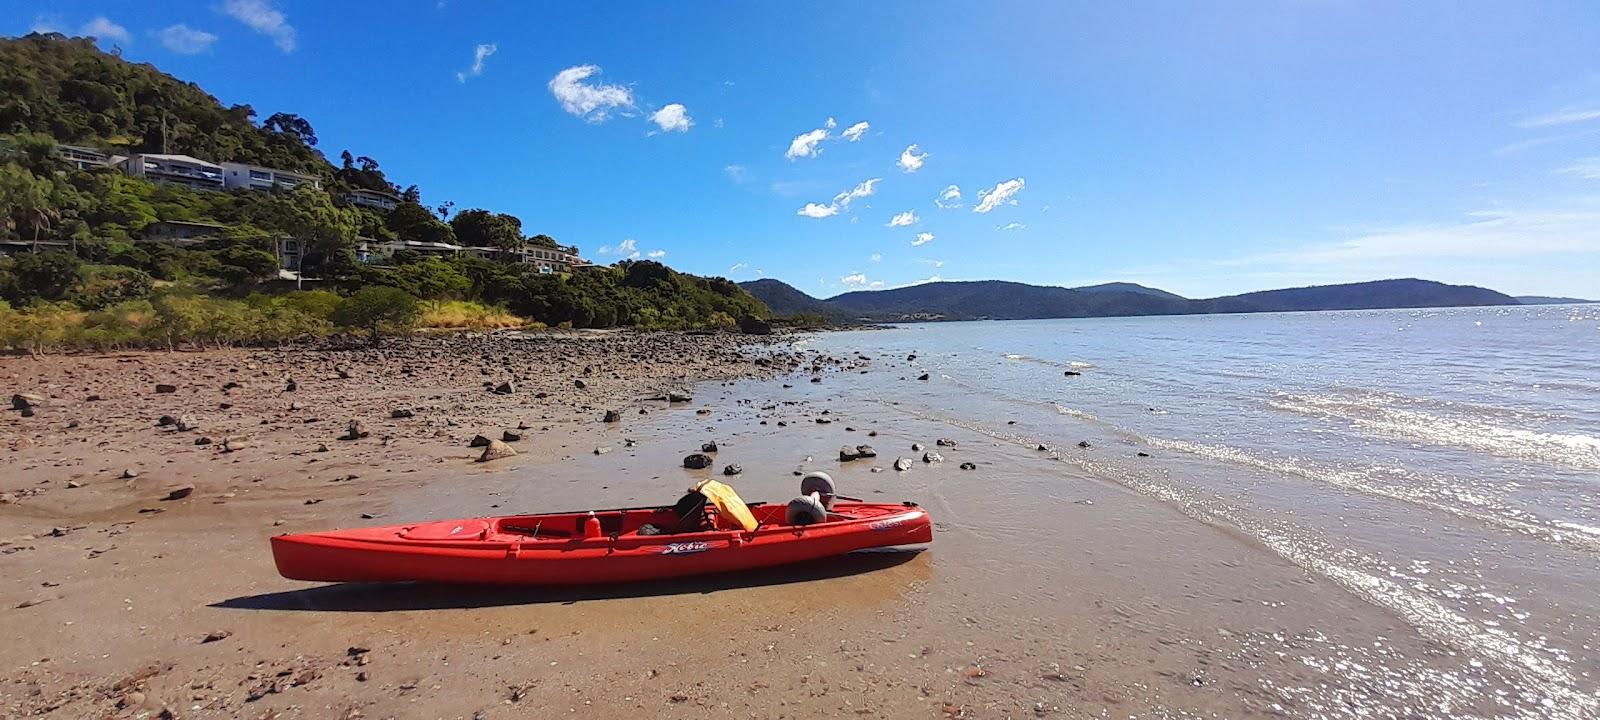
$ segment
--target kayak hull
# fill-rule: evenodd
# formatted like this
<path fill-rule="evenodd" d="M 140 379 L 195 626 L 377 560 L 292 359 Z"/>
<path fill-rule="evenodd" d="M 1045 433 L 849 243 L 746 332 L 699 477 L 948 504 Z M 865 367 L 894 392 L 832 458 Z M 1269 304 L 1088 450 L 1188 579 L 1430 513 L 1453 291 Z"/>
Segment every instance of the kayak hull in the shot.
<path fill-rule="evenodd" d="M 931 543 L 931 520 L 924 509 L 910 504 L 839 503 L 825 522 L 799 526 L 782 525 L 784 506 L 758 506 L 751 509 L 762 525 L 754 531 L 716 530 L 665 535 L 639 535 L 637 529 L 646 523 L 668 523 L 669 508 L 578 513 L 450 520 L 416 524 L 277 536 L 270 540 L 278 573 L 289 579 L 331 582 L 420 582 L 551 586 L 626 583 L 739 571 L 807 562 L 866 549 Z"/>

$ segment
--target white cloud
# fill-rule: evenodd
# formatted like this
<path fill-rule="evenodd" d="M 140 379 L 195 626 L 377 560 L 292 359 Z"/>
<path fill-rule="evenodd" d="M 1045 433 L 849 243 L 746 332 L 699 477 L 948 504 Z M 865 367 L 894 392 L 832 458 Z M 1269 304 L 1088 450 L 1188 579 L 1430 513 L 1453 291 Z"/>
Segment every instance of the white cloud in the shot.
<path fill-rule="evenodd" d="M 733 164 L 725 167 L 724 171 L 732 181 L 738 184 L 743 184 L 750 180 L 748 171 L 744 166 Z"/>
<path fill-rule="evenodd" d="M 614 255 L 623 257 L 628 259 L 632 259 L 640 257 L 640 253 L 637 248 L 637 243 L 635 239 L 630 238 L 626 238 L 614 248 L 607 245 L 600 246 L 596 251 L 596 255 Z"/>
<path fill-rule="evenodd" d="M 936 206 L 946 209 L 958 208 L 963 207 L 961 190 L 957 185 L 951 184 L 941 192 L 935 200 Z"/>
<path fill-rule="evenodd" d="M 884 256 L 880 253 L 874 253 L 870 256 L 870 260 L 875 263 L 881 262 Z"/>
<path fill-rule="evenodd" d="M 936 238 L 932 232 L 922 232 L 917 234 L 915 239 L 911 243 L 913 247 L 921 246 L 931 242 Z"/>
<path fill-rule="evenodd" d="M 793 139 L 789 148 L 785 153 L 785 157 L 790 160 L 802 157 L 816 157 L 820 152 L 820 143 L 829 136 L 828 130 L 819 128 L 799 135 Z"/>
<path fill-rule="evenodd" d="M 664 250 L 657 249 L 659 250 L 653 250 L 647 253 L 646 252 L 646 256 L 652 259 L 657 259 L 664 258 L 668 253 Z"/>
<path fill-rule="evenodd" d="M 483 71 L 486 59 L 497 51 L 497 46 L 494 42 L 475 45 L 473 63 L 468 71 L 460 72 L 456 74 L 459 83 L 465 83 L 468 78 L 480 76 Z"/>
<path fill-rule="evenodd" d="M 1528 128 L 1546 127 L 1584 122 L 1600 118 L 1600 108 L 1592 108 L 1588 109 L 1572 109 L 1559 111 L 1525 119 L 1517 123 L 1517 127 Z"/>
<path fill-rule="evenodd" d="M 921 169 L 928 154 L 927 152 L 918 153 L 919 148 L 917 144 L 910 144 L 902 153 L 897 162 L 897 166 L 907 173 L 912 173 Z"/>
<path fill-rule="evenodd" d="M 548 87 L 552 94 L 567 112 L 592 123 L 599 123 L 609 119 L 610 113 L 615 110 L 621 111 L 625 114 L 633 109 L 634 103 L 631 91 L 623 86 L 600 83 L 584 83 L 585 80 L 602 72 L 600 67 L 591 64 L 571 67 L 561 71 L 549 81 Z"/>
<path fill-rule="evenodd" d="M 1595 180 L 1600 180 L 1600 156 L 1579 159 L 1574 164 L 1558 171 L 1564 174 L 1572 174 L 1584 179 Z"/>
<path fill-rule="evenodd" d="M 114 40 L 124 44 L 131 44 L 131 37 L 126 28 L 113 22 L 104 16 L 96 16 L 82 28 L 81 34 L 103 40 Z"/>
<path fill-rule="evenodd" d="M 837 205 L 823 205 L 815 203 L 808 203 L 798 211 L 796 215 L 812 218 L 823 218 L 835 215 L 840 211 Z"/>
<path fill-rule="evenodd" d="M 913 209 L 894 215 L 887 224 L 888 227 L 898 227 L 909 226 L 916 223 L 918 219 Z"/>
<path fill-rule="evenodd" d="M 882 178 L 872 178 L 863 181 L 849 191 L 842 192 L 835 196 L 833 203 L 843 208 L 847 208 L 853 200 L 868 197 L 875 193 L 875 188 Z"/>
<path fill-rule="evenodd" d="M 868 282 L 866 276 L 862 273 L 857 272 L 841 277 L 840 282 L 847 286 L 856 287 L 865 286 Z"/>
<path fill-rule="evenodd" d="M 996 227 L 996 229 L 1002 231 L 1009 231 L 1022 230 L 1028 227 L 1024 224 L 1013 221 Z"/>
<path fill-rule="evenodd" d="M 176 24 L 161 30 L 157 35 L 162 45 L 171 51 L 182 54 L 195 54 L 207 51 L 219 38 L 214 34 L 189 28 L 186 24 Z"/>
<path fill-rule="evenodd" d="M 851 126 L 841 133 L 841 137 L 850 142 L 856 142 L 860 140 L 870 128 L 870 124 L 866 121 L 862 121 Z"/>
<path fill-rule="evenodd" d="M 739 262 L 731 266 L 728 271 L 730 274 L 739 272 L 739 271 L 747 269 L 749 267 L 748 263 L 743 262 Z"/>
<path fill-rule="evenodd" d="M 288 23 L 285 14 L 274 7 L 270 0 L 224 0 L 222 11 L 261 34 L 268 36 L 281 51 L 289 53 L 297 49 L 296 29 Z"/>
<path fill-rule="evenodd" d="M 831 116 L 826 119 L 825 124 L 826 128 L 831 130 L 837 127 L 837 123 L 834 117 Z"/>
<path fill-rule="evenodd" d="M 693 125 L 693 120 L 688 114 L 685 106 L 678 103 L 672 103 L 663 107 L 650 116 L 650 120 L 658 126 L 661 132 L 686 132 Z"/>
<path fill-rule="evenodd" d="M 930 265 L 937 269 L 944 267 L 945 261 L 941 260 L 923 259 L 919 258 L 914 261 L 920 264 Z"/>
<path fill-rule="evenodd" d="M 39 14 L 35 16 L 33 22 L 30 26 L 30 32 L 45 34 L 52 33 L 58 33 L 67 34 L 63 28 L 63 24 L 59 16 Z"/>
<path fill-rule="evenodd" d="M 980 213 L 987 213 L 1004 204 L 1017 204 L 1013 197 L 1025 187 L 1025 178 L 1016 178 L 998 183 L 994 188 L 978 191 L 979 202 L 974 208 L 973 212 Z"/>

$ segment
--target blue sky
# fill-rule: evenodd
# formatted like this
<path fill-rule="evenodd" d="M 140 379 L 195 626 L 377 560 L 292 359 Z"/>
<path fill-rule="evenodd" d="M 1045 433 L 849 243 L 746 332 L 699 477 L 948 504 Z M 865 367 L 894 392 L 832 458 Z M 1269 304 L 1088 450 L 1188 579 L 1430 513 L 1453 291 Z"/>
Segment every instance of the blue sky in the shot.
<path fill-rule="evenodd" d="M 1007 279 L 1064 286 L 1127 279 L 1198 297 L 1286 286 L 1410 276 L 1483 285 L 1509 292 L 1600 296 L 1600 6 L 1592 1 L 1524 3 L 1301 1 L 1182 3 L 833 3 L 788 7 L 772 3 L 671 3 L 307 2 L 275 0 L 0 2 L 0 32 L 14 36 L 38 27 L 98 35 L 102 43 L 260 112 L 293 111 L 311 120 L 330 158 L 343 149 L 375 157 L 396 182 L 421 186 L 426 202 L 509 211 L 599 261 L 652 252 L 679 269 L 743 280 L 775 276 L 815 295 L 941 279 Z M 935 202 L 953 184 L 960 200 Z"/>

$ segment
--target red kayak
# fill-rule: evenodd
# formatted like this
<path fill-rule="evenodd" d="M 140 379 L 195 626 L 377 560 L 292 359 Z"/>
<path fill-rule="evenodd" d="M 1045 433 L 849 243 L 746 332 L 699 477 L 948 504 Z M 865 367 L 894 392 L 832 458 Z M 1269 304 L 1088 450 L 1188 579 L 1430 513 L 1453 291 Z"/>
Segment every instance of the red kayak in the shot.
<path fill-rule="evenodd" d="M 798 525 L 783 505 L 754 504 L 747 508 L 755 529 L 702 529 L 666 534 L 640 534 L 677 526 L 682 518 L 674 508 L 651 508 L 451 520 L 404 525 L 276 536 L 270 540 L 277 569 L 283 577 L 299 580 L 339 582 L 420 582 L 540 585 L 569 585 L 632 582 L 752 569 L 810 561 L 864 549 L 928 543 L 933 540 L 929 514 L 915 504 L 831 503 L 825 513 Z"/>

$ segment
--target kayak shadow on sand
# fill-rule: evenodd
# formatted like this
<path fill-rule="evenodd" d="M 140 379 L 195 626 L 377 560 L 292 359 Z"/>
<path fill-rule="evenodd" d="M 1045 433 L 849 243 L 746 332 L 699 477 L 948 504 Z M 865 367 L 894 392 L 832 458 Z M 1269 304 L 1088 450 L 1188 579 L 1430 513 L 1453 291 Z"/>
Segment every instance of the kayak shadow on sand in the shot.
<path fill-rule="evenodd" d="M 573 604 L 581 601 L 712 593 L 717 591 L 813 581 L 856 575 L 890 568 L 909 562 L 921 554 L 922 548 L 860 551 L 816 562 L 741 572 L 640 583 L 588 586 L 509 586 L 408 583 L 337 583 L 295 590 L 236 597 L 211 604 L 214 608 L 254 610 L 344 612 L 378 612 L 473 608 L 552 603 Z"/>

